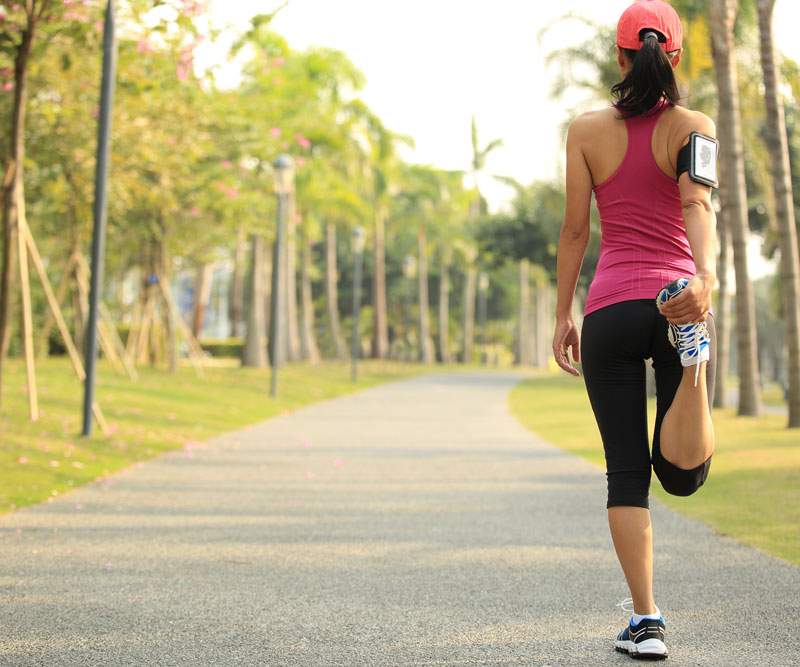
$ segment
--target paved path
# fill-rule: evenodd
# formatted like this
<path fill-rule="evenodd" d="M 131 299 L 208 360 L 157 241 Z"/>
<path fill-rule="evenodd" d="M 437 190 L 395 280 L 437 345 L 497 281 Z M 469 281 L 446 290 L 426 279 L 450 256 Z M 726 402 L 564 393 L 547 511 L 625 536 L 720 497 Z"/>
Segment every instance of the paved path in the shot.
<path fill-rule="evenodd" d="M 54 501 L 0 518 L 0 665 L 286 666 L 479 665 L 626 665 L 630 659 L 611 650 L 611 639 L 627 620 L 615 605 L 626 593 L 605 526 L 605 481 L 601 471 L 548 445 L 523 429 L 507 411 L 507 394 L 519 375 L 470 373 L 424 377 L 381 387 L 319 405 L 215 440 L 191 452 L 177 452 Z M 784 666 L 799 665 L 800 570 L 714 534 L 708 529 L 657 505 L 655 511 L 658 601 L 667 615 L 672 665 Z"/>

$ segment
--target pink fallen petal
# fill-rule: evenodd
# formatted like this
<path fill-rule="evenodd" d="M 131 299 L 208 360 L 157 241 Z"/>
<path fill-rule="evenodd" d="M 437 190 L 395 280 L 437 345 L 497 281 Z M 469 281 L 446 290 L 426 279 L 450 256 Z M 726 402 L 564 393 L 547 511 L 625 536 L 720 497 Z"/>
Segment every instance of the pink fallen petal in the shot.
<path fill-rule="evenodd" d="M 313 472 L 309 471 L 307 472 L 306 473 L 306 478 L 309 479 L 313 479 L 314 475 Z"/>
<path fill-rule="evenodd" d="M 20 456 L 17 460 L 19 464 L 24 464 L 28 462 L 28 458 L 24 456 Z"/>
<path fill-rule="evenodd" d="M 55 460 L 51 460 L 49 463 L 50 467 L 58 467 L 60 466 L 60 462 Z"/>
<path fill-rule="evenodd" d="M 333 466 L 336 467 L 342 467 L 343 463 L 344 462 L 340 459 L 335 459 L 333 462 Z"/>

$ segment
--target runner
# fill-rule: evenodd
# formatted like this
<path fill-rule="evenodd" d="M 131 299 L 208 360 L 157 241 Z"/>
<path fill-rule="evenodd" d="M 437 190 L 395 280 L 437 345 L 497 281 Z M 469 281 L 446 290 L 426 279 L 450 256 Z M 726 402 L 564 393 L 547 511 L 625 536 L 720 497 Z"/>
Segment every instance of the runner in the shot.
<path fill-rule="evenodd" d="M 682 54 L 682 27 L 676 11 L 662 0 L 639 0 L 623 13 L 618 23 L 616 53 L 622 81 L 611 89 L 615 106 L 579 115 L 572 123 L 567 134 L 567 204 L 558 249 L 558 296 L 553 351 L 560 368 L 579 376 L 570 359 L 581 360 L 586 386 L 604 446 L 608 481 L 608 519 L 615 548 L 632 597 L 620 606 L 633 613 L 629 624 L 616 638 L 616 648 L 635 657 L 666 658 L 665 623 L 652 592 L 652 533 L 648 500 L 652 469 L 668 493 L 690 496 L 706 481 L 715 442 L 709 407 L 713 394 L 715 343 L 710 297 L 715 281 L 715 216 L 711 201 L 711 187 L 716 185 L 716 144 L 714 123 L 703 114 L 678 106 L 680 97 L 674 73 Z M 571 314 L 575 290 L 589 235 L 590 203 L 593 192 L 600 212 L 602 243 L 598 266 L 588 294 L 580 338 Z M 657 394 L 657 412 L 651 453 L 647 427 L 645 362 L 653 359 Z"/>

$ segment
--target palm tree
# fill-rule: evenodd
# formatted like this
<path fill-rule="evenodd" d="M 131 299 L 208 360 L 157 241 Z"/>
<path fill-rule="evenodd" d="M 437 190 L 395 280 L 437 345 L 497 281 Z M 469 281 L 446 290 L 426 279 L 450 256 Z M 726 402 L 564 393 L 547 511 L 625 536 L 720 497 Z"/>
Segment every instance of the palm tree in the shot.
<path fill-rule="evenodd" d="M 753 288 L 748 275 L 747 254 L 747 241 L 749 235 L 741 122 L 739 106 L 739 89 L 734 40 L 734 28 L 738 3 L 734 0 L 708 0 L 712 46 L 719 100 L 718 131 L 722 147 L 720 165 L 721 179 L 727 182 L 721 193 L 724 197 L 721 202 L 731 234 L 736 282 L 737 340 L 740 385 L 738 415 L 758 416 L 761 412 Z"/>
<path fill-rule="evenodd" d="M 775 57 L 772 25 L 775 0 L 756 0 L 757 5 L 767 116 L 767 142 L 769 150 L 781 253 L 781 282 L 784 304 L 784 313 L 789 361 L 789 416 L 788 425 L 791 429 L 800 427 L 800 260 L 798 256 L 798 243 L 795 219 L 787 134 L 784 110 L 779 90 L 780 79 Z"/>
<path fill-rule="evenodd" d="M 488 155 L 495 150 L 503 146 L 503 140 L 499 138 L 493 140 L 480 149 L 476 120 L 473 114 L 471 126 L 472 159 L 470 169 L 474 190 L 474 197 L 470 213 L 470 219 L 473 224 L 477 223 L 481 213 L 483 199 L 478 184 L 478 176 L 485 168 Z M 468 363 L 472 362 L 474 335 L 475 301 L 478 269 L 473 260 L 468 261 L 464 294 L 464 309 L 462 361 Z"/>

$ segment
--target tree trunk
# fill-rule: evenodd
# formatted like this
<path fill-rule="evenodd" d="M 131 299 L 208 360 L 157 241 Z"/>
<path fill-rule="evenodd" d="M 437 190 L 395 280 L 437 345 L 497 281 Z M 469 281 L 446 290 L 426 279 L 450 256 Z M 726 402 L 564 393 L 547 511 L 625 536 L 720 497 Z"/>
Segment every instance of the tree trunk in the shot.
<path fill-rule="evenodd" d="M 204 324 L 208 302 L 210 298 L 213 270 L 213 266 L 208 262 L 197 267 L 196 271 L 194 291 L 194 301 L 193 305 L 191 330 L 196 339 L 200 336 Z"/>
<path fill-rule="evenodd" d="M 794 211 L 788 144 L 783 104 L 779 92 L 779 75 L 776 62 L 772 28 L 774 0 L 757 0 L 767 116 L 767 143 L 770 155 L 781 255 L 781 284 L 783 296 L 786 339 L 789 361 L 788 375 L 789 391 L 788 402 L 789 414 L 788 425 L 791 429 L 800 427 L 800 260 L 798 256 L 798 242 Z"/>
<path fill-rule="evenodd" d="M 297 222 L 296 203 L 294 189 L 289 193 L 289 202 L 286 225 L 286 271 L 285 275 L 286 327 L 287 353 L 289 361 L 297 361 L 301 359 L 301 346 L 298 321 L 297 259 Z"/>
<path fill-rule="evenodd" d="M 467 364 L 472 362 L 473 356 L 474 332 L 475 306 L 477 275 L 477 268 L 471 264 L 467 269 L 464 293 L 463 345 L 462 346 L 462 361 Z"/>
<path fill-rule="evenodd" d="M 760 416 L 761 410 L 753 288 L 748 275 L 747 254 L 747 243 L 749 235 L 739 99 L 738 80 L 733 32 L 738 3 L 734 0 L 708 0 L 713 54 L 718 91 L 719 105 L 718 124 L 721 147 L 720 172 L 727 185 L 725 192 L 727 201 L 722 201 L 731 235 L 736 282 L 736 295 L 738 366 L 740 385 L 738 415 Z"/>
<path fill-rule="evenodd" d="M 15 79 L 14 98 L 11 116 L 11 126 L 7 169 L 12 177 L 4 184 L 2 213 L 3 239 L 2 275 L 0 279 L 0 390 L 2 387 L 3 364 L 7 356 L 10 339 L 10 316 L 15 267 L 15 249 L 19 209 L 24 199 L 24 172 L 25 144 L 24 140 L 27 99 L 28 62 L 34 38 L 36 23 L 35 18 L 29 15 L 28 27 L 21 33 L 21 40 L 15 56 Z"/>
<path fill-rule="evenodd" d="M 418 230 L 418 251 L 419 255 L 418 270 L 418 285 L 420 317 L 420 340 L 419 361 L 426 364 L 433 363 L 434 359 L 433 343 L 431 338 L 430 329 L 429 297 L 428 284 L 427 249 L 426 233 L 424 224 L 420 224 Z"/>
<path fill-rule="evenodd" d="M 717 274 L 719 282 L 717 305 L 714 315 L 714 320 L 717 337 L 717 361 L 715 379 L 715 391 L 713 404 L 715 408 L 727 408 L 727 385 L 730 362 L 730 342 L 731 298 L 728 277 L 730 262 L 730 245 L 727 218 L 724 210 L 718 214 L 718 233 L 719 253 L 717 265 Z M 720 193 L 726 188 L 725 183 L 720 183 Z"/>
<path fill-rule="evenodd" d="M 330 336 L 334 349 L 336 359 L 346 359 L 347 355 L 344 341 L 342 337 L 339 319 L 337 281 L 338 283 L 336 236 L 336 225 L 330 222 L 326 226 L 326 261 L 325 282 L 326 304 Z"/>
<path fill-rule="evenodd" d="M 519 287 L 519 317 L 517 337 L 516 364 L 523 366 L 529 366 L 528 347 L 529 332 L 528 328 L 530 295 L 530 267 L 529 260 L 525 259 L 520 262 Z"/>
<path fill-rule="evenodd" d="M 385 211 L 382 202 L 376 203 L 375 220 L 374 256 L 375 262 L 373 282 L 374 328 L 373 353 L 374 358 L 384 359 L 388 357 L 389 352 L 387 306 L 385 255 Z"/>
<path fill-rule="evenodd" d="M 233 337 L 238 337 L 242 335 L 242 321 L 244 309 L 244 280 L 246 260 L 246 237 L 244 229 L 240 228 L 237 233 L 237 237 L 234 255 L 234 269 L 233 273 L 230 303 L 230 335 Z"/>
<path fill-rule="evenodd" d="M 452 363 L 452 357 L 449 344 L 449 305 L 450 283 L 449 275 L 451 259 L 451 251 L 449 246 L 445 245 L 442 248 L 439 299 L 439 350 L 441 362 L 447 364 Z"/>
<path fill-rule="evenodd" d="M 308 230 L 308 225 L 303 225 L 302 232 L 301 277 L 301 348 L 302 358 L 311 361 L 314 365 L 320 361 L 320 355 L 314 333 L 314 314 L 311 278 L 311 245 Z"/>
<path fill-rule="evenodd" d="M 243 349 L 242 366 L 262 368 L 267 366 L 265 302 L 264 293 L 264 249 L 265 243 L 262 237 L 253 234 L 251 238 L 251 269 L 249 273 L 250 280 L 245 337 Z"/>

